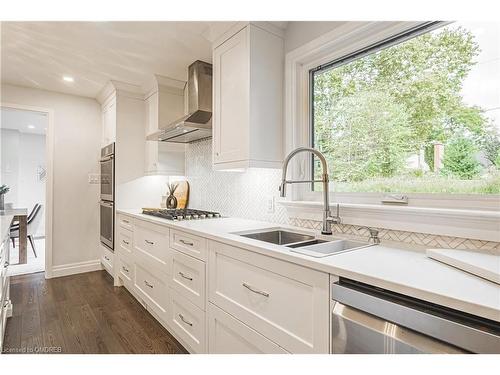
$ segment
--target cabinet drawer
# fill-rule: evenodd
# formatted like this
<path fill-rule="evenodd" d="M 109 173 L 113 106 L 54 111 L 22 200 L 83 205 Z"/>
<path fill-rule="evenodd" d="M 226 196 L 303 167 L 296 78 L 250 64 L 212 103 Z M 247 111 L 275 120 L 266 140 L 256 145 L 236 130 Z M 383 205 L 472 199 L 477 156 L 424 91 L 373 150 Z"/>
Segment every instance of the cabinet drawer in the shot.
<path fill-rule="evenodd" d="M 177 251 L 174 251 L 172 262 L 172 284 L 173 289 L 196 305 L 205 311 L 205 263 L 199 260 L 184 254 Z"/>
<path fill-rule="evenodd" d="M 123 253 L 123 254 L 132 255 L 133 251 L 133 232 L 119 228 L 118 235 L 118 247 L 119 251 Z"/>
<path fill-rule="evenodd" d="M 121 215 L 119 215 L 118 218 L 118 227 L 126 230 L 133 231 L 133 219 L 127 216 Z"/>
<path fill-rule="evenodd" d="M 208 313 L 209 315 L 208 320 L 208 348 L 210 354 L 286 354 L 288 352 L 276 344 L 209 302 Z"/>
<path fill-rule="evenodd" d="M 110 250 L 107 248 L 103 246 L 101 246 L 101 263 L 108 272 L 112 275 L 113 275 L 114 257 L 114 253 Z"/>
<path fill-rule="evenodd" d="M 119 276 L 123 281 L 126 284 L 131 285 L 133 282 L 133 263 L 121 256 L 120 256 L 117 263 L 118 267 L 117 271 Z"/>
<path fill-rule="evenodd" d="M 165 321 L 168 319 L 168 312 L 169 300 L 168 296 L 169 290 L 167 283 L 160 277 L 147 270 L 142 264 L 134 263 L 134 289 L 143 300 L 143 302 L 157 314 L 161 318 Z"/>
<path fill-rule="evenodd" d="M 169 248 L 169 230 L 164 227 L 148 223 L 137 221 L 134 230 L 134 243 L 135 257 L 144 259 L 148 263 L 162 272 L 168 273 L 168 268 L 172 254 L 172 252 Z"/>
<path fill-rule="evenodd" d="M 201 260 L 206 261 L 207 257 L 207 239 L 193 235 L 180 231 L 175 230 L 171 230 L 170 235 L 170 245 L 172 248 L 194 257 Z"/>
<path fill-rule="evenodd" d="M 175 291 L 171 289 L 171 312 L 170 325 L 176 334 L 191 348 L 194 353 L 206 353 L 206 333 L 205 312 L 180 295 Z"/>
<path fill-rule="evenodd" d="M 209 270 L 209 300 L 218 306 L 288 351 L 294 353 L 328 353 L 329 305 L 328 274 L 320 272 L 234 247 L 210 241 Z"/>

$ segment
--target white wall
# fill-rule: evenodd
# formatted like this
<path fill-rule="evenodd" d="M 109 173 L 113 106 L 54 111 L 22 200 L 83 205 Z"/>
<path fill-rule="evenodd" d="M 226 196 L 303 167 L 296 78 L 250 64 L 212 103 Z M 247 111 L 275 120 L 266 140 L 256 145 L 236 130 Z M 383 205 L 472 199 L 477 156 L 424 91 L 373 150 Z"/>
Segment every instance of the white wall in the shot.
<path fill-rule="evenodd" d="M 100 151 L 101 125 L 100 107 L 96 100 L 92 99 L 41 90 L 2 84 L 0 100 L 4 103 L 9 103 L 47 108 L 54 110 L 54 185 L 53 198 L 53 266 L 95 260 L 99 259 L 99 217 L 98 213 L 99 185 L 88 183 L 88 173 L 99 173 L 98 163 Z"/>
<path fill-rule="evenodd" d="M 12 203 L 14 207 L 24 207 L 31 211 L 35 204 L 39 203 L 45 206 L 45 181 L 39 181 L 37 173 L 39 166 L 45 167 L 45 135 L 25 133 L 10 129 L 1 129 L 2 135 L 2 181 L 10 186 L 10 191 L 6 195 L 5 199 L 6 203 Z M 44 236 L 45 230 L 44 221 L 43 217 L 36 233 L 37 236 Z"/>
<path fill-rule="evenodd" d="M 5 196 L 5 203 L 11 203 L 16 204 L 18 195 L 18 187 L 17 189 L 18 181 L 19 158 L 15 157 L 15 159 L 9 156 L 17 154 L 19 147 L 19 141 L 18 130 L 3 129 L 0 133 L 1 145 L 1 178 L 0 185 L 3 184 L 9 186 L 10 190 Z"/>
<path fill-rule="evenodd" d="M 148 207 L 160 207 L 162 196 L 166 194 L 167 190 L 167 184 L 169 181 L 169 176 L 144 176 L 121 184 L 117 184 L 115 193 L 116 199 L 116 207 L 120 209 L 132 209 Z"/>
<path fill-rule="evenodd" d="M 346 23 L 345 21 L 294 21 L 288 23 L 285 33 L 285 53 L 289 52 L 309 42 Z"/>

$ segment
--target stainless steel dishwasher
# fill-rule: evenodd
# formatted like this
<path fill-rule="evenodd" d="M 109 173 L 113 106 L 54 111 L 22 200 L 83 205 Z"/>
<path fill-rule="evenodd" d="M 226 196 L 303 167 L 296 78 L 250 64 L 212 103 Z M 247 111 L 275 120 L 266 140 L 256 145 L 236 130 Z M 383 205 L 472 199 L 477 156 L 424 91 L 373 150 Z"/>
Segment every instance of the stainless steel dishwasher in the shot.
<path fill-rule="evenodd" d="M 500 353 L 500 323 L 468 314 L 403 295 L 347 279 L 340 278 L 338 282 L 332 283 L 331 350 L 333 354 L 364 353 L 382 354 L 387 353 L 403 354 L 422 353 Z"/>

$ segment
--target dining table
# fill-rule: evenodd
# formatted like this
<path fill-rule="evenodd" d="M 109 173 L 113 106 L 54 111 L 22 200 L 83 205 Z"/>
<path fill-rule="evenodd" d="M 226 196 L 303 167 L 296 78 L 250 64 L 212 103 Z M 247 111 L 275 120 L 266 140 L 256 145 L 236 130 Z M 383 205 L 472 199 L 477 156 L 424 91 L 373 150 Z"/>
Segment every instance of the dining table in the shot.
<path fill-rule="evenodd" d="M 0 210 L 0 216 L 13 216 L 13 223 L 18 222 L 19 224 L 19 259 L 18 264 L 27 264 L 27 226 L 28 208 L 10 208 L 8 209 Z"/>

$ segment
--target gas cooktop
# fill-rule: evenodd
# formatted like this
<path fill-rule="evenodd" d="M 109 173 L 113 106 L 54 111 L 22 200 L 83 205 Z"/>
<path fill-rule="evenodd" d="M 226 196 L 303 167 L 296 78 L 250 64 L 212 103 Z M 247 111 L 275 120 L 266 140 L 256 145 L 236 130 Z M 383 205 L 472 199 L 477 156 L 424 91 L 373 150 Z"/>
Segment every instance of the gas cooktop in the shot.
<path fill-rule="evenodd" d="M 142 213 L 148 215 L 154 216 L 162 218 L 169 220 L 174 220 L 178 221 L 183 220 L 195 220 L 202 219 L 219 218 L 222 216 L 220 214 L 215 212 L 205 211 L 193 209 L 153 209 L 143 208 Z"/>

